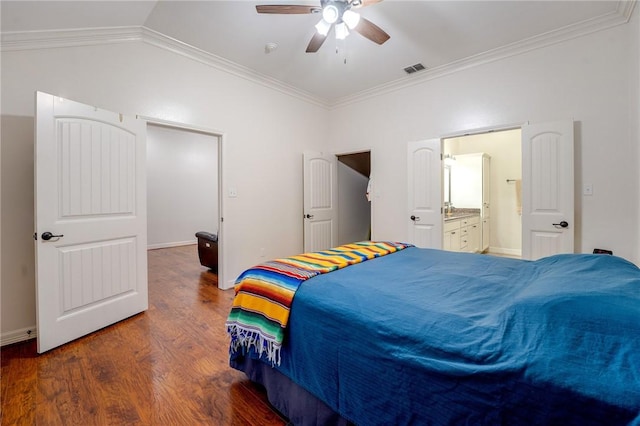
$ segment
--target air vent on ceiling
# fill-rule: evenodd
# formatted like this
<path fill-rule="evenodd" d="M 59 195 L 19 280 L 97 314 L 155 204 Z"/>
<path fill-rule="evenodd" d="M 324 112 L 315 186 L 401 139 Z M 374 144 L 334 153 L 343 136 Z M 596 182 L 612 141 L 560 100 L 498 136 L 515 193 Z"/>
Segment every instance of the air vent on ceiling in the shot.
<path fill-rule="evenodd" d="M 404 67 L 404 71 L 408 74 L 411 74 L 416 72 L 419 71 L 425 70 L 426 68 L 423 64 L 419 63 L 416 64 L 405 68 Z"/>

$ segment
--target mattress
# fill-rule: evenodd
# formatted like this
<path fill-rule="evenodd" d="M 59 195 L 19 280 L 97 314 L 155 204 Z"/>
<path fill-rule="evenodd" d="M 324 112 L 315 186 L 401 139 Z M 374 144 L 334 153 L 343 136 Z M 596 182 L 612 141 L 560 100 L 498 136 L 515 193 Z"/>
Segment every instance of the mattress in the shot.
<path fill-rule="evenodd" d="M 293 301 L 279 365 L 271 366 L 347 420 L 360 425 L 395 424 L 640 424 L 640 272 L 636 266 L 616 256 L 590 255 L 558 255 L 536 261 L 527 261 L 409 247 L 403 251 L 309 279 L 300 286 Z M 261 359 L 254 351 L 232 355 L 231 365 L 242 370 L 243 358 Z"/>

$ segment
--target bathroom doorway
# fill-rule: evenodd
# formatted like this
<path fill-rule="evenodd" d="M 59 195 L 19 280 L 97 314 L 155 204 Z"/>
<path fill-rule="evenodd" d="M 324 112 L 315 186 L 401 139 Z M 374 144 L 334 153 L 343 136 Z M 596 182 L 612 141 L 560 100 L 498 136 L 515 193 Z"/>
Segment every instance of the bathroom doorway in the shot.
<path fill-rule="evenodd" d="M 482 218 L 488 218 L 487 227 L 488 242 L 485 249 L 480 251 L 488 254 L 520 258 L 522 254 L 522 222 L 521 183 L 522 173 L 521 128 L 490 132 L 443 139 L 443 154 L 445 161 L 443 181 L 443 191 L 445 206 L 451 209 L 477 209 L 482 212 Z M 477 181 L 477 175 L 468 173 L 463 161 L 457 161 L 483 153 L 490 158 L 490 167 L 488 186 L 485 190 L 490 192 L 488 206 L 482 206 L 482 202 L 464 201 L 468 199 L 483 199 L 463 196 L 459 193 L 473 188 L 477 191 L 482 191 L 482 183 Z"/>

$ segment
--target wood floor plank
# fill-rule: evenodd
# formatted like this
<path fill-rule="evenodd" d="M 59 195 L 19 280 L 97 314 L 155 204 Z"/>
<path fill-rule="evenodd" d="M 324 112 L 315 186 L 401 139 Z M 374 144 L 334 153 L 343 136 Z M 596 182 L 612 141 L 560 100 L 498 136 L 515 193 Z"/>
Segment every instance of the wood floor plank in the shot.
<path fill-rule="evenodd" d="M 38 356 L 34 340 L 4 347 L 0 351 L 1 364 L 0 387 L 1 425 L 184 425 L 206 424 L 215 425 L 284 425 L 288 423 L 269 404 L 263 389 L 248 381 L 244 374 L 230 368 L 228 364 L 228 338 L 224 326 L 234 293 L 217 289 L 217 276 L 199 265 L 196 245 L 149 251 L 149 310 Z"/>

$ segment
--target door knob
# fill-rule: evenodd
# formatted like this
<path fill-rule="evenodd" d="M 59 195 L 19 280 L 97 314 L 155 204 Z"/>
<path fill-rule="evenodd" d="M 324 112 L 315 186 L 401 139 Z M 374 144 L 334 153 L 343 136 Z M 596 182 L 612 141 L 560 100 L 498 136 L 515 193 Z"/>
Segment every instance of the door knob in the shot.
<path fill-rule="evenodd" d="M 420 219 L 421 218 L 414 215 L 413 215 L 409 218 L 413 221 L 419 221 Z"/>
<path fill-rule="evenodd" d="M 312 219 L 314 216 L 315 215 L 308 214 L 307 213 L 304 217 L 308 219 Z"/>
<path fill-rule="evenodd" d="M 47 241 L 53 238 L 60 238 L 64 236 L 65 235 L 59 234 L 61 235 L 55 235 L 50 232 L 47 231 L 47 232 L 42 233 L 41 237 L 43 241 L 44 240 Z"/>
<path fill-rule="evenodd" d="M 557 223 L 551 224 L 557 228 L 567 228 L 569 226 L 568 222 L 564 221 L 559 222 L 561 223 Z"/>

